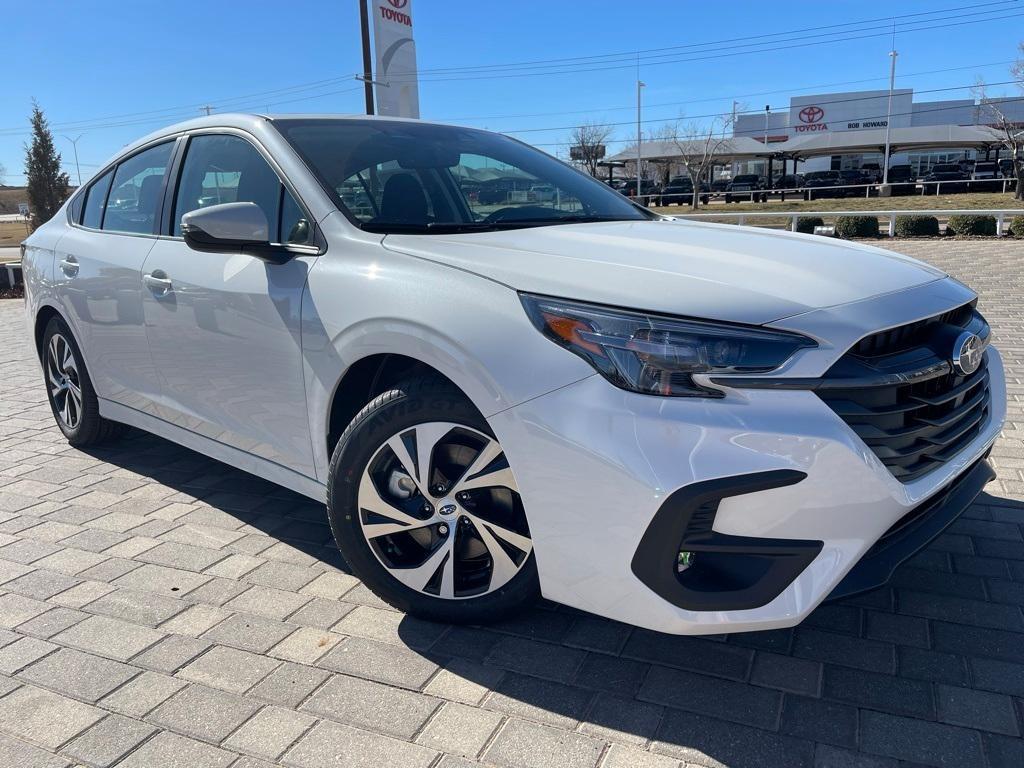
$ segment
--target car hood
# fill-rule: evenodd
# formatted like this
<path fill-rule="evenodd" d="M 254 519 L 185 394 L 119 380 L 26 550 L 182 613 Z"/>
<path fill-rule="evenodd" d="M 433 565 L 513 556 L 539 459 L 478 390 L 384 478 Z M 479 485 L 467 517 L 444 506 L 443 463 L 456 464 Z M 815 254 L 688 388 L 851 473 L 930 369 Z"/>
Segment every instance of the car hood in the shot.
<path fill-rule="evenodd" d="M 651 221 L 586 223 L 455 235 L 386 235 L 382 244 L 388 249 L 455 267 L 496 281 L 517 290 L 669 314 L 760 325 L 811 310 L 848 303 L 917 286 L 944 277 L 943 273 L 908 257 L 873 247 L 810 235 L 690 221 L 655 220 Z"/>

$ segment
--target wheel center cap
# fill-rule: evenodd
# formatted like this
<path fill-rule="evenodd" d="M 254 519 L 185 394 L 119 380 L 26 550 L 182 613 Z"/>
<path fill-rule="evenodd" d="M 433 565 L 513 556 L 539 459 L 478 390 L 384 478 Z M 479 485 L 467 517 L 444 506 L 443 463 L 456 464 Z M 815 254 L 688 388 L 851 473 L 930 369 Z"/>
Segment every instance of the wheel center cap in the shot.
<path fill-rule="evenodd" d="M 438 510 L 441 515 L 445 517 L 450 517 L 455 515 L 458 510 L 458 506 L 452 499 L 444 499 L 438 506 Z"/>

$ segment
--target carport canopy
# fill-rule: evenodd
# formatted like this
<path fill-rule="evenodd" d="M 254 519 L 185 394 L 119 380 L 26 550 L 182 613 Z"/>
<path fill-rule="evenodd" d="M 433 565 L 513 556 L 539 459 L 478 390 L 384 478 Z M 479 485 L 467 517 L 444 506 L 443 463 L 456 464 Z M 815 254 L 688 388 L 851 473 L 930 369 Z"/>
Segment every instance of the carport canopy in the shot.
<path fill-rule="evenodd" d="M 941 125 L 893 128 L 889 132 L 890 153 L 895 154 L 900 152 L 966 148 L 985 149 L 1001 144 L 998 131 L 986 126 L 971 126 Z M 807 158 L 816 156 L 850 153 L 883 153 L 886 142 L 885 128 L 829 132 L 792 138 L 775 146 L 789 157 Z"/>
<path fill-rule="evenodd" d="M 721 144 L 715 154 L 715 163 L 747 160 L 779 154 L 778 149 L 785 143 L 770 144 L 767 153 L 763 142 L 747 137 L 732 137 Z M 677 161 L 685 155 L 702 154 L 704 141 L 698 140 L 689 142 L 669 140 L 660 140 L 641 143 L 641 158 L 648 161 Z M 637 155 L 636 145 L 632 146 L 605 160 L 605 162 L 626 162 L 635 160 Z"/>
<path fill-rule="evenodd" d="M 734 137 L 721 144 L 715 154 L 715 163 L 722 163 L 760 158 L 777 157 L 803 159 L 818 156 L 851 153 L 882 153 L 885 146 L 885 128 L 824 132 L 812 135 L 794 137 L 782 142 L 770 142 L 767 146 L 761 141 L 748 137 Z M 942 125 L 892 128 L 889 133 L 891 154 L 902 152 L 962 148 L 988 149 L 1001 144 L 999 133 L 989 126 L 971 126 Z M 687 151 L 687 142 L 658 140 L 641 143 L 642 159 L 649 161 L 677 161 L 687 154 L 699 154 L 703 152 L 701 140 L 690 142 L 693 151 Z M 637 153 L 635 145 L 609 158 L 605 162 L 624 162 L 635 160 Z"/>

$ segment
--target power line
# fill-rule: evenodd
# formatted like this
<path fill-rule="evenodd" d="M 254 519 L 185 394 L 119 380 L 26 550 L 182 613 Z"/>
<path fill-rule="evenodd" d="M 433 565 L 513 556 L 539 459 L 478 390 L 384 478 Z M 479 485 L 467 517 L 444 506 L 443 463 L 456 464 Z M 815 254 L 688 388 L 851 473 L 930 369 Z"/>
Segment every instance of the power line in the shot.
<path fill-rule="evenodd" d="M 515 129 L 502 130 L 501 133 L 514 134 L 572 130 L 578 126 L 572 125 L 554 127 Z M 915 91 L 914 95 L 962 90 L 975 87 L 976 83 L 961 85 Z M 861 101 L 865 100 L 864 96 L 816 101 L 817 105 L 822 106 Z M 684 119 L 690 120 L 721 117 L 723 112 L 689 116 Z M 661 123 L 676 121 L 684 118 L 659 118 L 644 120 L 643 124 Z M 616 127 L 626 125 L 635 125 L 635 121 L 627 121 L 602 124 L 611 127 Z M 790 111 L 791 105 L 772 105 L 768 108 L 773 111 L 780 110 Z M 1008 80 L 986 84 L 993 86 L 1015 84 L 1017 80 Z M 741 111 L 737 114 L 761 114 L 761 109 Z"/>
<path fill-rule="evenodd" d="M 776 52 L 836 43 L 851 42 L 870 38 L 889 37 L 891 33 L 891 28 L 880 28 L 881 31 L 858 35 L 849 35 L 839 38 L 741 51 L 685 57 L 647 63 L 653 65 L 707 61 L 746 55 Z M 459 77 L 433 78 L 417 78 L 418 83 L 432 83 L 481 80 L 492 80 L 527 77 L 550 77 L 569 74 L 574 75 L 586 73 L 620 70 L 632 70 L 636 66 L 635 62 L 608 66 L 542 71 L 520 72 L 509 74 L 490 74 Z M 964 26 L 994 21 L 1001 21 L 1024 16 L 1024 12 L 976 20 L 926 26 L 901 30 L 904 34 Z M 413 77 L 389 76 L 390 82 L 411 82 Z"/>
<path fill-rule="evenodd" d="M 745 42 L 768 38 L 789 36 L 804 32 L 817 32 L 823 34 L 840 34 L 839 32 L 822 33 L 821 30 L 836 29 L 884 22 L 886 29 L 890 31 L 894 20 L 925 16 L 933 16 L 963 10 L 973 9 L 972 15 L 994 12 L 999 9 L 984 11 L 976 10 L 992 6 L 1013 6 L 1019 0 L 1001 0 L 997 2 L 965 5 L 929 11 L 876 18 L 808 28 L 804 28 L 752 36 L 746 36 L 679 45 L 576 57 L 567 57 L 488 65 L 476 65 L 418 70 L 419 74 L 444 74 L 474 71 L 496 70 L 518 67 L 530 67 L 575 62 L 582 64 L 600 63 L 603 59 L 625 59 L 635 66 L 637 55 L 643 60 L 646 54 L 655 54 L 667 51 L 673 51 L 714 46 L 719 47 L 726 43 Z"/>
<path fill-rule="evenodd" d="M 883 81 L 887 78 L 881 76 L 805 86 L 782 88 L 745 94 L 734 95 L 730 97 L 720 96 L 676 102 L 665 102 L 647 105 L 650 108 L 687 105 L 717 101 L 737 100 L 785 93 L 790 94 L 796 92 Z M 557 116 L 575 114 L 589 114 L 600 112 L 635 110 L 635 105 L 616 107 L 592 107 L 586 109 L 536 113 L 501 115 L 444 117 L 435 120 L 448 122 L 497 120 Z M 903 74 L 901 80 L 906 80 L 916 77 L 950 72 L 1009 65 L 1014 63 L 1013 59 L 997 62 L 981 63 L 963 66 Z"/>

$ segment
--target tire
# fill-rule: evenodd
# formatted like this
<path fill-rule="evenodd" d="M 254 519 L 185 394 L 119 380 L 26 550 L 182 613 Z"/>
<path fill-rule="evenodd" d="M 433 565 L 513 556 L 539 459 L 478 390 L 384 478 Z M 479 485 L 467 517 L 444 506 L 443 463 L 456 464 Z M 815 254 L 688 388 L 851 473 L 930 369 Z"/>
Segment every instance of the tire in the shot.
<path fill-rule="evenodd" d="M 344 431 L 333 453 L 328 484 L 328 517 L 341 555 L 372 592 L 397 609 L 428 620 L 450 623 L 490 623 L 531 605 L 540 594 L 538 575 L 522 504 L 506 459 L 487 423 L 465 396 L 444 379 L 423 377 L 398 384 L 366 405 Z M 469 483 L 469 491 L 458 490 Z"/>
<path fill-rule="evenodd" d="M 102 418 L 99 413 L 98 401 L 82 354 L 69 328 L 63 319 L 55 317 L 49 321 L 44 332 L 41 359 L 47 396 L 55 421 L 70 444 L 77 447 L 95 445 L 120 436 L 124 430 L 124 425 Z"/>

